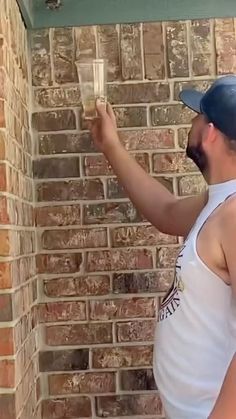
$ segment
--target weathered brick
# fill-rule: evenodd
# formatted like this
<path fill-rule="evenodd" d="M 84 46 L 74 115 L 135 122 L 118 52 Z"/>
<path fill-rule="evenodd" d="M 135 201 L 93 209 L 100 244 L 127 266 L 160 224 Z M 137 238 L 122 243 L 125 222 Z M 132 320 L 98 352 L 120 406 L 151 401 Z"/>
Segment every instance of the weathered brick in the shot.
<path fill-rule="evenodd" d="M 12 294 L 4 294 L 0 295 L 0 321 L 3 322 L 7 322 L 13 320 L 13 299 Z"/>
<path fill-rule="evenodd" d="M 0 360 L 0 386 L 4 388 L 14 388 L 15 386 L 15 364 L 14 360 Z M 4 413 L 6 414 L 5 410 Z M 1 408 L 2 410 L 2 405 Z"/>
<path fill-rule="evenodd" d="M 72 273 L 79 272 L 82 261 L 82 255 L 79 253 L 72 254 L 72 253 L 68 254 L 64 254 L 58 253 L 60 254 L 40 254 L 36 256 L 37 267 L 38 273 L 47 273 L 51 274 L 62 273 Z"/>
<path fill-rule="evenodd" d="M 90 229 L 56 230 L 48 230 L 44 231 L 41 238 L 42 248 L 50 250 L 67 249 L 96 248 L 103 247 L 107 247 L 107 230 L 104 228 L 99 228 L 95 229 Z"/>
<path fill-rule="evenodd" d="M 0 394 L 0 402 L 1 408 L 0 415 L 0 419 L 15 419 L 16 415 L 15 400 L 15 395 L 13 394 Z"/>
<path fill-rule="evenodd" d="M 37 189 L 39 201 L 58 201 L 89 200 L 100 199 L 104 198 L 103 184 L 102 184 L 101 180 L 95 179 L 90 180 L 78 180 L 68 181 L 48 182 L 39 184 Z"/>
<path fill-rule="evenodd" d="M 173 280 L 173 274 L 172 270 L 165 270 L 159 271 L 154 271 L 146 272 L 142 273 L 140 272 L 113 274 L 113 292 L 117 294 L 132 293 L 146 293 L 166 292 L 169 288 Z"/>
<path fill-rule="evenodd" d="M 50 58 L 50 50 L 49 33 L 49 29 L 33 31 L 32 30 L 31 37 L 32 65 L 32 80 L 34 86 L 50 86 L 52 83 L 51 65 Z"/>
<path fill-rule="evenodd" d="M 74 278 L 63 278 L 47 280 L 44 281 L 44 290 L 45 294 L 49 297 L 59 297 L 80 296 L 101 295 L 105 295 L 109 293 L 110 289 L 110 280 L 108 276 L 102 275 L 96 275 L 92 276 L 85 276 Z"/>
<path fill-rule="evenodd" d="M 74 62 L 75 56 L 75 52 L 74 35 L 73 28 L 56 28 L 52 30 L 53 36 L 52 48 L 53 47 L 52 53 L 54 66 L 54 73 L 55 81 L 60 84 L 77 81 L 77 77 L 76 68 Z"/>
<path fill-rule="evenodd" d="M 214 80 L 210 79 L 206 80 L 195 80 L 180 82 L 175 82 L 174 85 L 174 100 L 179 100 L 179 96 L 180 92 L 184 89 L 195 89 L 204 92 L 210 87 Z"/>
<path fill-rule="evenodd" d="M 76 119 L 75 112 L 69 109 L 67 110 L 59 110 L 37 113 L 33 113 L 32 118 L 32 122 L 34 129 L 40 132 L 53 131 L 67 130 L 71 130 L 76 129 Z"/>
<path fill-rule="evenodd" d="M 190 129 L 191 128 L 180 128 L 177 130 L 178 142 L 179 147 L 185 150 L 186 150 L 187 145 L 188 141 L 188 136 Z"/>
<path fill-rule="evenodd" d="M 53 375 L 49 376 L 49 393 L 52 395 L 60 395 L 82 393 L 110 393 L 115 392 L 115 374 L 112 372 L 94 372 L 92 373 L 63 374 L 57 375 Z"/>
<path fill-rule="evenodd" d="M 5 128 L 6 126 L 6 115 L 5 104 L 3 100 L 0 100 L 0 128 Z"/>
<path fill-rule="evenodd" d="M 47 419 L 51 418 L 56 419 L 63 419 L 80 418 L 91 417 L 91 402 L 89 397 L 81 396 L 82 397 L 65 398 L 42 400 L 42 419 Z"/>
<path fill-rule="evenodd" d="M 76 55 L 76 60 L 81 61 L 93 58 L 96 58 L 96 46 L 95 31 L 95 27 L 93 26 L 81 26 L 83 27 L 78 27 L 74 28 L 75 37 Z"/>
<path fill-rule="evenodd" d="M 139 222 L 143 220 L 142 216 L 138 214 L 137 209 L 129 202 L 114 202 L 112 203 L 92 204 L 84 206 L 84 224 L 107 224 L 133 222 Z"/>
<path fill-rule="evenodd" d="M 77 301 L 69 302 L 65 301 L 63 302 L 54 302 L 43 304 L 39 304 L 39 319 L 41 323 L 74 320 L 75 321 L 81 321 L 86 320 L 86 307 L 85 302 L 81 302 Z"/>
<path fill-rule="evenodd" d="M 216 54 L 217 74 L 221 75 L 224 74 L 228 74 L 228 73 L 232 74 L 236 72 L 236 40 L 234 22 L 234 18 L 230 18 L 226 19 L 215 19 L 215 36 Z"/>
<path fill-rule="evenodd" d="M 200 19 L 202 20 L 195 20 L 191 22 L 191 62 L 193 74 L 195 76 L 201 76 L 205 75 L 212 74 L 214 69 L 212 44 L 211 33 L 210 20 Z"/>
<path fill-rule="evenodd" d="M 44 88 L 40 89 L 34 89 L 34 101 L 35 105 L 44 108 L 72 107 L 77 107 L 81 104 L 80 95 L 80 90 L 78 86 L 69 87 L 65 86 L 65 87 Z"/>
<path fill-rule="evenodd" d="M 141 394 L 139 395 L 133 395 L 111 396 L 105 396 L 97 398 L 97 416 L 102 417 L 111 417 L 135 415 L 141 415 L 142 418 L 146 415 L 158 415 L 162 413 L 162 406 L 160 398 L 157 394 Z"/>
<path fill-rule="evenodd" d="M 1 341 L 0 348 L 0 356 L 4 356 L 13 355 L 14 353 L 15 345 L 16 341 L 15 343 L 14 329 L 12 328 L 0 328 L 0 343 Z"/>
<path fill-rule="evenodd" d="M 36 210 L 36 226 L 56 226 L 79 225 L 81 222 L 81 216 L 80 205 L 62 205 L 64 206 L 38 207 Z"/>
<path fill-rule="evenodd" d="M 139 370 L 132 370 L 120 371 L 120 387 L 122 391 L 132 391 L 153 390 L 157 390 L 154 377 L 152 369 L 141 369 Z"/>
<path fill-rule="evenodd" d="M 109 199 L 126 198 L 129 196 L 124 188 L 116 178 L 110 178 L 109 180 L 108 178 L 106 182 L 107 186 L 107 198 Z"/>
<path fill-rule="evenodd" d="M 169 84 L 164 82 L 160 82 L 156 83 L 152 83 L 123 84 L 112 84 L 108 86 L 108 99 L 110 103 L 118 105 L 123 104 L 135 104 L 142 103 L 161 102 L 165 102 L 169 101 L 170 95 L 170 91 Z"/>
<path fill-rule="evenodd" d="M 116 80 L 120 78 L 120 57 L 119 44 L 118 27 L 115 25 L 97 25 L 98 41 L 98 53 L 100 58 L 107 59 L 107 69 L 108 81 L 112 81 Z"/>
<path fill-rule="evenodd" d="M 63 133 L 51 134 L 39 134 L 39 153 L 44 155 L 74 153 L 88 153 L 96 151 L 94 144 L 89 133 L 84 132 L 77 134 L 72 134 L 68 133 L 68 134 Z"/>
<path fill-rule="evenodd" d="M 5 72 L 3 68 L 0 68 L 0 99 L 5 99 L 5 92 L 6 94 L 5 90 L 6 90 L 5 86 L 6 80 L 5 82 L 6 77 Z"/>
<path fill-rule="evenodd" d="M 144 53 L 145 75 L 146 79 L 165 79 L 165 66 L 164 47 L 163 40 L 162 23 L 156 22 L 154 23 L 143 23 L 143 43 Z"/>
<path fill-rule="evenodd" d="M 188 49 L 187 44 L 187 28 L 185 22 L 168 22 L 166 28 L 167 57 L 168 73 L 169 77 L 189 77 Z"/>
<path fill-rule="evenodd" d="M 100 348 L 92 350 L 92 362 L 93 368 L 116 368 L 129 367 L 148 366 L 152 366 L 153 356 L 153 349 L 151 345 L 147 346 L 133 346 L 123 347 L 125 346 L 118 347 Z"/>
<path fill-rule="evenodd" d="M 87 370 L 89 366 L 89 349 L 76 349 L 72 350 L 66 350 L 44 351 L 39 352 L 39 366 L 40 372 L 57 371 L 64 371 L 83 370 Z"/>
<path fill-rule="evenodd" d="M 195 113 L 183 105 L 181 104 L 177 104 L 175 105 L 164 105 L 152 106 L 150 107 L 151 117 L 151 122 L 153 126 L 163 125 L 163 126 L 167 125 L 190 124 L 192 119 Z"/>
<path fill-rule="evenodd" d="M 86 156 L 83 161 L 83 166 L 84 172 L 86 176 L 104 176 L 112 174 L 114 175 L 113 169 L 109 163 L 103 155 L 95 155 L 91 156 Z M 133 154 L 133 158 L 139 163 L 141 167 L 143 167 L 146 172 L 150 171 L 149 159 L 149 155 L 146 153 L 135 153 L 137 154 Z"/>
<path fill-rule="evenodd" d="M 153 157 L 153 169 L 154 173 L 177 173 L 194 172 L 198 171 L 195 165 L 191 160 L 187 158 L 185 153 L 180 153 L 174 152 L 176 153 L 154 154 Z"/>
<path fill-rule="evenodd" d="M 79 157 L 72 157 L 68 158 L 61 158 L 41 159 L 35 160 L 33 165 L 34 171 L 34 177 L 39 179 L 48 178 L 57 178 L 76 177 L 80 177 L 80 162 Z"/>
<path fill-rule="evenodd" d="M 124 250 L 116 250 L 98 251 L 94 251 L 88 252 L 87 256 L 86 265 L 87 272 L 108 271 L 113 270 L 118 271 L 126 269 L 128 270 L 137 269 L 149 269 L 153 267 L 152 252 L 146 249 L 128 249 Z"/>
<path fill-rule="evenodd" d="M 111 229 L 111 242 L 113 247 L 120 247 L 125 246 L 123 247 L 136 246 L 155 246 L 159 244 L 177 243 L 177 239 L 175 237 L 166 235 L 161 233 L 154 227 L 149 225 L 139 226 L 119 227 Z"/>
<path fill-rule="evenodd" d="M 134 321 L 119 323 L 117 323 L 116 327 L 117 337 L 117 341 L 121 343 L 124 342 L 140 342 L 153 341 L 155 329 L 156 321 L 152 320 L 142 320 L 138 321 Z"/>
<path fill-rule="evenodd" d="M 11 265 L 13 265 L 9 262 L 1 262 L 0 265 L 0 289 L 4 289 L 11 288 L 12 286 L 12 274 Z"/>
<path fill-rule="evenodd" d="M 199 174 L 200 175 L 189 176 L 185 176 L 178 179 L 178 182 L 179 194 L 184 196 L 189 195 L 193 195 L 198 194 L 202 192 L 206 189 L 206 182 L 205 182 L 203 177 Z"/>
<path fill-rule="evenodd" d="M 121 56 L 122 76 L 124 80 L 135 80 L 142 79 L 143 76 L 142 71 L 141 43 L 140 28 L 140 24 L 122 24 L 120 29 L 121 31 Z"/>
<path fill-rule="evenodd" d="M 161 248 L 157 248 L 157 268 L 173 268 L 175 264 L 179 251 L 179 247 L 159 247 Z"/>
<path fill-rule="evenodd" d="M 152 129 L 142 130 L 130 130 L 120 131 L 119 134 L 121 141 L 126 149 L 129 151 L 138 150 L 150 150 L 163 149 L 174 148 L 174 134 L 173 130 L 169 129 Z"/>
<path fill-rule="evenodd" d="M 77 324 L 67 325 L 47 326 L 46 331 L 46 344 L 51 346 L 66 345 L 88 345 L 99 344 L 112 343 L 112 325 L 109 323 L 96 323 L 92 324 L 90 323 L 88 324 Z"/>
<path fill-rule="evenodd" d="M 100 320 L 123 319 L 131 318 L 148 317 L 154 317 L 156 314 L 156 304 L 154 298 L 133 298 L 129 299 L 121 299 L 109 300 L 95 301 L 97 300 L 90 301 L 90 320 Z"/>
<path fill-rule="evenodd" d="M 117 107 L 119 108 L 114 108 L 114 112 L 116 116 L 117 124 L 118 128 L 129 127 L 146 127 L 147 125 L 147 112 L 146 107 Z"/>

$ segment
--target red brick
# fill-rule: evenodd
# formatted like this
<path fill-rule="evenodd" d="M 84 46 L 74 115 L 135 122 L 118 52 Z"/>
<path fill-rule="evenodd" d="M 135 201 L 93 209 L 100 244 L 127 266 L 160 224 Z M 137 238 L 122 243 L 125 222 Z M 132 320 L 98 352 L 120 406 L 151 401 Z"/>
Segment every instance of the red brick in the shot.
<path fill-rule="evenodd" d="M 117 323 L 117 341 L 120 342 L 140 342 L 153 341 L 156 323 L 156 321 L 150 320 L 141 320 L 139 321 L 134 321 L 119 323 Z"/>
<path fill-rule="evenodd" d="M 170 98 L 170 91 L 169 84 L 164 82 L 156 82 L 154 83 L 148 83 L 114 84 L 108 85 L 108 98 L 109 102 L 116 105 L 145 103 L 168 102 Z"/>
<path fill-rule="evenodd" d="M 79 225 L 81 222 L 80 205 L 67 205 L 63 206 L 40 207 L 36 208 L 36 222 L 37 226 L 56 226 Z"/>
<path fill-rule="evenodd" d="M 108 343 L 112 343 L 112 325 L 109 323 L 96 323 L 94 324 L 80 324 L 66 325 L 48 326 L 46 329 L 46 344 L 51 346 L 66 345 L 90 345 L 102 343 L 103 344 Z"/>
<path fill-rule="evenodd" d="M 0 363 L 0 387 L 9 388 L 14 388 L 15 386 L 15 364 L 14 360 L 1 360 Z"/>
<path fill-rule="evenodd" d="M 66 133 L 44 134 L 39 134 L 39 153 L 43 155 L 59 154 L 72 153 L 85 153 L 83 152 L 90 153 L 96 151 L 94 144 L 89 133 L 87 132 L 82 132 L 78 133 Z"/>
<path fill-rule="evenodd" d="M 1 160 L 5 160 L 6 156 L 6 136 L 4 132 L 0 132 L 0 158 Z"/>
<path fill-rule="evenodd" d="M 76 69 L 74 61 L 75 53 L 75 46 L 74 33 L 73 28 L 56 28 L 52 30 L 53 39 L 52 40 L 52 53 L 54 68 L 54 75 L 56 83 L 62 84 L 77 81 L 77 76 Z"/>
<path fill-rule="evenodd" d="M 145 226 L 134 226 L 111 228 L 111 241 L 113 247 L 120 247 L 125 246 L 123 247 L 136 246 L 154 246 L 162 244 L 173 244 L 177 243 L 177 238 L 160 233 L 156 228 L 152 226 L 147 225 Z"/>
<path fill-rule="evenodd" d="M 157 267 L 160 268 L 173 268 L 177 257 L 179 252 L 179 247 L 162 247 L 158 248 L 157 249 Z"/>
<path fill-rule="evenodd" d="M 0 262 L 0 289 L 2 289 L 11 288 L 12 284 L 11 267 L 11 263 L 9 262 Z"/>
<path fill-rule="evenodd" d="M 129 202 L 108 202 L 100 204 L 93 204 L 85 205 L 83 209 L 84 209 L 84 224 L 90 224 L 88 225 L 97 224 L 110 224 L 139 222 L 143 220 L 143 218 L 138 212 L 136 208 Z"/>
<path fill-rule="evenodd" d="M 121 141 L 127 150 L 131 151 L 136 150 L 150 150 L 163 149 L 174 148 L 174 134 L 173 130 L 164 128 L 162 129 L 131 130 L 119 131 L 119 134 Z"/>
<path fill-rule="evenodd" d="M 39 352 L 39 366 L 40 372 L 57 371 L 85 370 L 89 369 L 89 349 L 75 349 L 71 350 L 66 350 L 44 351 Z"/>
<path fill-rule="evenodd" d="M 144 53 L 145 75 L 145 79 L 165 79 L 165 63 L 164 48 L 162 26 L 162 22 L 148 23 L 143 23 L 143 43 Z"/>
<path fill-rule="evenodd" d="M 104 156 L 98 155 L 96 156 L 85 156 L 83 164 L 84 168 L 84 172 L 86 176 L 101 176 L 105 175 L 114 174 L 113 170 L 109 163 L 105 158 Z M 133 156 L 140 165 L 148 172 L 150 171 L 149 162 L 149 157 L 147 153 L 141 153 L 133 155 Z"/>
<path fill-rule="evenodd" d="M 38 273 L 47 273 L 51 274 L 62 273 L 74 273 L 79 271 L 82 261 L 82 256 L 80 253 L 72 254 L 63 254 L 38 254 L 36 260 Z"/>
<path fill-rule="evenodd" d="M 194 116 L 193 112 L 182 104 L 173 104 L 169 105 L 158 105 L 150 107 L 151 117 L 151 124 L 154 126 L 160 126 L 184 124 L 190 124 Z"/>
<path fill-rule="evenodd" d="M 172 269 L 163 269 L 163 270 L 144 272 L 120 273 L 113 273 L 113 292 L 117 294 L 132 293 L 147 293 L 166 292 L 169 288 L 173 280 L 173 273 Z"/>
<path fill-rule="evenodd" d="M 49 297 L 62 297 L 79 296 L 102 295 L 107 295 L 110 291 L 110 281 L 109 276 L 101 275 L 95 275 L 93 276 L 85 276 L 74 278 L 62 278 L 47 280 L 44 281 L 44 290 L 45 294 Z"/>
<path fill-rule="evenodd" d="M 67 302 L 57 302 L 42 304 L 39 305 L 39 319 L 41 323 L 50 322 L 59 322 L 71 320 L 76 321 L 81 321 L 86 320 L 86 307 L 85 302 L 81 302 L 75 301 L 71 302 Z"/>
<path fill-rule="evenodd" d="M 14 353 L 14 339 L 13 332 L 14 332 L 13 328 L 0 328 L 0 356 L 4 356 L 13 355 Z"/>
<path fill-rule="evenodd" d="M 39 105 L 40 107 L 47 108 L 70 107 L 77 107 L 80 103 L 80 91 L 79 86 L 74 86 L 70 87 L 64 86 L 62 87 L 46 88 L 34 90 L 34 101 L 36 106 Z"/>
<path fill-rule="evenodd" d="M 102 417 L 106 416 L 113 417 L 140 415 L 141 417 L 145 417 L 145 415 L 158 415 L 162 413 L 162 405 L 159 396 L 156 394 L 142 394 L 138 395 L 133 395 L 111 396 L 97 397 L 97 416 Z"/>
<path fill-rule="evenodd" d="M 0 394 L 0 407 L 1 405 L 0 414 L 0 419 L 15 419 L 16 415 L 15 402 L 15 395 L 13 394 Z"/>
<path fill-rule="evenodd" d="M 140 24 L 121 24 L 121 58 L 122 76 L 124 80 L 135 80 L 142 79 L 143 74 L 142 73 L 142 66 L 141 47 Z"/>
<path fill-rule="evenodd" d="M 93 368 L 114 368 L 148 366 L 152 366 L 153 358 L 153 349 L 151 345 L 147 346 L 127 346 L 103 348 L 94 349 L 92 352 L 92 362 Z"/>
<path fill-rule="evenodd" d="M 187 158 L 185 153 L 179 153 L 175 152 L 177 153 L 154 154 L 153 159 L 153 169 L 154 173 L 177 173 L 194 172 L 198 171 L 195 165 L 191 160 Z"/>
<path fill-rule="evenodd" d="M 37 113 L 32 113 L 32 124 L 34 129 L 40 132 L 55 131 L 68 130 L 72 130 L 76 129 L 76 116 L 74 111 L 70 109 L 65 110 L 59 110 Z"/>
<path fill-rule="evenodd" d="M 49 201 L 86 200 L 103 199 L 104 197 L 103 185 L 101 180 L 95 179 L 89 180 L 81 180 L 50 182 L 43 183 L 39 184 L 37 189 L 39 201 Z"/>
<path fill-rule="evenodd" d="M 62 230 L 50 230 L 44 231 L 41 238 L 42 244 L 43 249 L 55 250 L 62 249 L 73 249 L 92 248 L 107 247 L 107 230 L 104 228 L 84 229 Z"/>
<path fill-rule="evenodd" d="M 3 196 L 1 197 L 0 198 L 0 223 L 3 224 L 9 224 L 10 222 L 8 208 L 7 202 L 7 197 Z"/>
<path fill-rule="evenodd" d="M 49 30 L 45 28 L 45 30 L 36 31 L 32 32 L 31 37 L 32 62 L 32 78 L 34 86 L 49 86 L 52 82 L 51 72 L 50 53 Z"/>
<path fill-rule="evenodd" d="M 13 319 L 13 306 L 12 299 L 13 294 L 0 294 L 0 321 L 4 322 L 12 321 Z"/>
<path fill-rule="evenodd" d="M 156 313 L 156 303 L 154 298 L 136 298 L 124 299 L 107 300 L 95 301 L 97 300 L 90 301 L 90 320 L 100 320 L 123 319 L 131 318 L 148 317 L 155 317 Z"/>
<path fill-rule="evenodd" d="M 189 77 L 188 49 L 187 36 L 187 29 L 186 22 L 168 22 L 166 28 L 167 55 L 168 72 L 169 77 Z"/>
<path fill-rule="evenodd" d="M 2 68 L 0 68 L 0 99 L 4 99 L 5 97 L 5 78 L 6 78 L 4 69 Z"/>
<path fill-rule="evenodd" d="M 4 102 L 3 100 L 0 100 L 0 128 L 5 128 L 6 126 L 6 111 L 5 107 Z"/>
<path fill-rule="evenodd" d="M 214 61 L 213 52 L 211 34 L 211 27 L 210 20 L 203 19 L 199 20 L 195 20 L 191 22 L 191 57 L 193 73 L 194 76 L 201 76 L 213 73 L 214 68 L 213 67 L 213 59 Z"/>
<path fill-rule="evenodd" d="M 108 62 L 107 65 L 108 81 L 113 81 L 120 78 L 120 57 L 119 40 L 119 36 L 118 31 L 116 25 L 99 25 L 97 27 L 98 41 L 98 45 L 99 57 L 107 59 Z M 86 50 L 87 48 L 87 39 L 86 41 Z"/>
<path fill-rule="evenodd" d="M 80 162 L 79 157 L 69 157 L 65 158 L 50 158 L 50 160 L 46 158 L 44 159 L 39 159 L 34 161 L 34 177 L 39 179 L 52 178 L 61 178 L 80 177 Z"/>
<path fill-rule="evenodd" d="M 87 397 L 75 397 L 71 398 L 64 398 L 44 400 L 42 402 L 42 419 L 47 419 L 51 418 L 56 419 L 66 419 L 91 417 L 92 414 L 91 409 L 91 400 Z"/>
<path fill-rule="evenodd" d="M 115 374 L 111 372 L 102 372 L 100 373 L 87 373 L 67 374 L 53 375 L 49 376 L 49 395 L 61 395 L 81 393 L 108 393 L 115 392 Z"/>
<path fill-rule="evenodd" d="M 0 191 L 7 191 L 7 178 L 6 165 L 7 164 L 3 163 L 1 164 L 0 165 Z"/>
<path fill-rule="evenodd" d="M 119 375 L 120 377 L 120 389 L 123 391 L 142 391 L 155 390 L 157 389 L 152 369 L 140 369 L 138 370 L 132 370 L 120 371 Z"/>
<path fill-rule="evenodd" d="M 114 110 L 115 116 L 116 114 L 117 125 L 119 128 L 130 127 L 146 127 L 147 125 L 147 111 L 146 107 L 142 106 L 142 107 L 132 106 L 134 107 L 115 107 Z"/>
<path fill-rule="evenodd" d="M 224 74 L 228 74 L 228 73 L 232 74 L 236 72 L 236 42 L 234 22 L 234 18 L 230 18 L 226 19 L 215 19 L 215 37 L 217 68 L 217 74 L 221 75 Z"/>
<path fill-rule="evenodd" d="M 139 269 L 149 269 L 153 267 L 152 253 L 150 250 L 144 249 L 128 249 L 124 250 L 112 250 L 92 252 L 88 252 L 86 264 L 86 268 L 88 272 L 107 271 L 113 270 L 118 271 L 126 269 L 128 270 Z"/>

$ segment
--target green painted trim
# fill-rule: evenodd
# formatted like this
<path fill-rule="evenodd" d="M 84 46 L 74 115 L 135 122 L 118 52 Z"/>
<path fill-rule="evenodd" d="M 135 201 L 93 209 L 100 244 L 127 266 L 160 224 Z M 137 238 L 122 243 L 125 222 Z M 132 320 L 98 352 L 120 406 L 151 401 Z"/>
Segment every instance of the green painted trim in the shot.
<path fill-rule="evenodd" d="M 32 29 L 33 27 L 33 20 L 34 22 L 33 15 L 33 11 L 32 0 L 17 0 L 25 25 L 27 28 Z"/>
<path fill-rule="evenodd" d="M 236 0 L 62 0 L 62 6 L 58 9 L 53 11 L 49 10 L 45 7 L 45 0 L 32 0 L 34 7 L 34 27 L 37 28 L 66 26 L 75 26 L 99 24 L 120 23 L 152 21 L 180 20 L 185 19 L 194 19 L 214 17 L 231 17 L 236 16 Z"/>

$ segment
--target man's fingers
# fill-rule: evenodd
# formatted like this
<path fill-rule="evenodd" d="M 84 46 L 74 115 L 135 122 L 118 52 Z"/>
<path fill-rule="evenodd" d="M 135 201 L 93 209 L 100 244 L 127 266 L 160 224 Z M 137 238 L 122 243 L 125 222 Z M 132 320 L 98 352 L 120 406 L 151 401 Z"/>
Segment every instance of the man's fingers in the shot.
<path fill-rule="evenodd" d="M 107 103 L 107 113 L 111 119 L 114 126 L 116 127 L 117 123 L 116 125 L 116 118 L 112 107 L 110 103 Z"/>
<path fill-rule="evenodd" d="M 102 100 L 98 99 L 96 101 L 96 107 L 98 115 L 98 116 L 102 117 L 106 117 L 107 116 L 106 103 L 101 101 Z"/>

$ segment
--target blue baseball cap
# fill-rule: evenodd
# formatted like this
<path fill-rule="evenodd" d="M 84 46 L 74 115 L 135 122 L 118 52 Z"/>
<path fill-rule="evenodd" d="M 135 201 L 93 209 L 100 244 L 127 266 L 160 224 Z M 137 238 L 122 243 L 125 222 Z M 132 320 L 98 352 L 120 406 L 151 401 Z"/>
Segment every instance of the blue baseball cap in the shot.
<path fill-rule="evenodd" d="M 203 93 L 193 89 L 182 90 L 179 96 L 181 101 L 188 107 L 199 114 L 204 114 L 207 118 L 209 122 L 213 123 L 215 127 L 232 140 L 236 140 L 236 75 L 227 75 L 216 80 L 207 91 Z"/>

